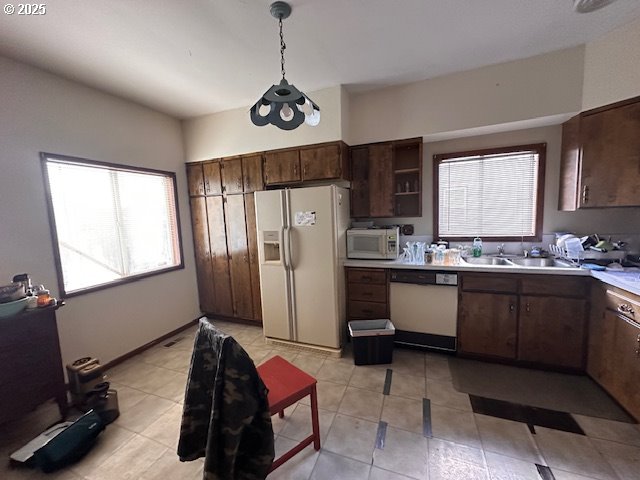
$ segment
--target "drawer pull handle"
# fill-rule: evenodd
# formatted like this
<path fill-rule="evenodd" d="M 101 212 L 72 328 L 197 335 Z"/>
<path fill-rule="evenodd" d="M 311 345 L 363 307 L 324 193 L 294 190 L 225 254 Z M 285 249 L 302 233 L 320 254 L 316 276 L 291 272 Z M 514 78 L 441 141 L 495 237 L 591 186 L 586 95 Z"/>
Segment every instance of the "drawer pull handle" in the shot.
<path fill-rule="evenodd" d="M 367 296 L 369 297 L 373 295 L 373 293 L 371 292 L 363 292 L 362 294 L 363 296 Z"/>
<path fill-rule="evenodd" d="M 627 304 L 620 304 L 617 309 L 620 313 L 633 315 L 636 313 L 635 312 L 631 305 Z"/>
<path fill-rule="evenodd" d="M 515 305 L 514 304 L 510 304 L 509 306 L 509 310 L 510 312 L 514 312 L 515 308 Z"/>
<path fill-rule="evenodd" d="M 640 334 L 639 334 L 636 339 L 637 345 L 638 345 L 635 351 L 637 357 L 640 357 Z"/>
<path fill-rule="evenodd" d="M 531 309 L 530 308 L 530 304 L 528 303 L 526 303 L 525 309 L 527 313 L 530 313 Z"/>
<path fill-rule="evenodd" d="M 586 185 L 584 185 L 583 188 L 582 196 L 583 204 L 587 204 L 589 201 L 589 187 Z"/>
<path fill-rule="evenodd" d="M 372 314 L 373 312 L 372 310 L 368 309 L 364 309 L 361 311 L 365 314 Z"/>
<path fill-rule="evenodd" d="M 362 276 L 361 279 L 364 280 L 368 280 L 368 281 L 372 280 L 372 277 L 368 276 Z"/>

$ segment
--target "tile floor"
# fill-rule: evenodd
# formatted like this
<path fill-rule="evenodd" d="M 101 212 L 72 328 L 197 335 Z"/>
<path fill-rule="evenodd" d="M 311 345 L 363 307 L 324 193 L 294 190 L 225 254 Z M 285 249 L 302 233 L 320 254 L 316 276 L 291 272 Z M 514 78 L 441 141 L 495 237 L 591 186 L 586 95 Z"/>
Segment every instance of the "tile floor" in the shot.
<path fill-rule="evenodd" d="M 355 367 L 350 355 L 336 359 L 265 345 L 260 328 L 220 322 L 216 322 L 240 342 L 257 364 L 278 353 L 318 379 L 322 448 L 318 453 L 310 446 L 271 475 L 269 479 L 354 480 L 448 479 L 537 480 L 640 479 L 640 428 L 636 425 L 577 415 L 573 416 L 587 435 L 581 435 L 540 427 L 532 434 L 526 424 L 474 413 L 468 395 L 456 391 L 452 384 L 447 357 L 435 354 L 395 349 L 393 365 Z M 185 480 L 202 478 L 202 462 L 180 463 L 175 455 L 181 414 L 181 406 L 195 327 L 178 335 L 178 341 L 171 347 L 157 346 L 107 372 L 119 396 L 121 415 L 101 436 L 97 445 L 84 459 L 65 470 L 47 475 L 33 470 L 0 465 L 0 479 L 105 480 L 142 479 Z M 4 457 L 58 419 L 54 404 L 47 404 L 19 422 L 2 426 L 0 433 L 0 454 Z M 277 454 L 287 450 L 310 432 L 310 406 L 304 400 L 286 411 L 285 419 L 273 418 Z M 430 407 L 431 437 L 424 436 L 423 412 L 425 404 Z M 388 394 L 384 395 L 387 367 L 393 370 Z M 386 432 L 382 439 L 379 429 Z"/>

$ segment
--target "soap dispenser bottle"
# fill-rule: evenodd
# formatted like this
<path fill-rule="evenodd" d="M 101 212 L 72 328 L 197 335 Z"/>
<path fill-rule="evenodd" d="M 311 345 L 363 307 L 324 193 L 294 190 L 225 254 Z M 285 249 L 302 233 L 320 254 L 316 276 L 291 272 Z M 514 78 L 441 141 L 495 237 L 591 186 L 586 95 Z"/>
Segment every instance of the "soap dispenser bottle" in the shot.
<path fill-rule="evenodd" d="M 480 257 L 482 254 L 482 241 L 480 237 L 477 237 L 473 239 L 472 250 L 473 257 Z"/>

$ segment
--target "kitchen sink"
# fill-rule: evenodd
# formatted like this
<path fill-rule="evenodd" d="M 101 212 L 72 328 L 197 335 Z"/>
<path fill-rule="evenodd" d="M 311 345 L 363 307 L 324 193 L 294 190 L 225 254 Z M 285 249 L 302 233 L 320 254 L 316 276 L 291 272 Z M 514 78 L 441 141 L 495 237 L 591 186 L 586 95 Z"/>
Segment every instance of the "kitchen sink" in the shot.
<path fill-rule="evenodd" d="M 489 256 L 483 256 L 479 257 L 468 257 L 464 259 L 464 262 L 474 265 L 484 265 L 491 266 L 496 265 L 500 266 L 523 267 L 572 267 L 570 263 L 552 258 L 543 258 L 521 257 L 511 256 L 507 257 Z"/>
<path fill-rule="evenodd" d="M 510 261 L 519 266 L 534 267 L 550 267 L 557 266 L 554 258 L 534 258 L 530 257 L 526 258 L 521 257 L 511 259 Z"/>
<path fill-rule="evenodd" d="M 494 265 L 513 266 L 510 260 L 505 258 L 490 256 L 483 256 L 479 257 L 467 257 L 464 261 L 470 264 L 479 265 Z"/>

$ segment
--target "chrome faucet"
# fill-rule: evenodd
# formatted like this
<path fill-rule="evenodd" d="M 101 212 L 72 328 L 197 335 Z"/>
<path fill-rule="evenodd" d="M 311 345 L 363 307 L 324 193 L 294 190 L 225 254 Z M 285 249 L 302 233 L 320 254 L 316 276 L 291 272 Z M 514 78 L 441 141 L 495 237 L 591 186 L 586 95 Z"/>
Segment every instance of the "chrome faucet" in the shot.
<path fill-rule="evenodd" d="M 498 256 L 503 256 L 504 254 L 504 243 L 500 244 L 497 247 Z"/>

